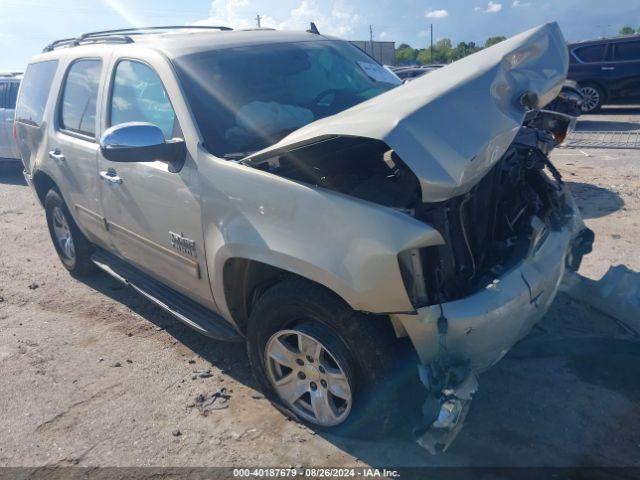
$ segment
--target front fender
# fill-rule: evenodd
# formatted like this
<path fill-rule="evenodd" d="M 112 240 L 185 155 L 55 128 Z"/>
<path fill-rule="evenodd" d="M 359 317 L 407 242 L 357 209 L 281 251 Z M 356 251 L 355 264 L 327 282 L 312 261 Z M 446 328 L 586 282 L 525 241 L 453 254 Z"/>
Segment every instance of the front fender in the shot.
<path fill-rule="evenodd" d="M 325 286 L 341 297 L 354 309 L 374 313 L 405 312 L 414 311 L 404 286 L 398 261 L 398 254 L 405 250 L 440 244 L 444 241 L 436 230 L 402 212 L 320 188 L 295 182 L 239 164 L 220 160 L 202 151 L 199 162 L 202 175 L 205 235 L 207 262 L 215 300 L 223 315 L 230 317 L 223 290 L 223 267 L 227 260 L 236 257 L 259 261 L 302 276 Z"/>

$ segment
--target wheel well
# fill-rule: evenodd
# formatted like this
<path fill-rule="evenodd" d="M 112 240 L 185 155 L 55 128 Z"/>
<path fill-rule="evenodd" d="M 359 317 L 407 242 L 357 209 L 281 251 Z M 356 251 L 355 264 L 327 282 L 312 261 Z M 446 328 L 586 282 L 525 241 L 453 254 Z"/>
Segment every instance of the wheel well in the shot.
<path fill-rule="evenodd" d="M 39 199 L 41 204 L 44 205 L 45 196 L 49 190 L 57 186 L 50 176 L 43 172 L 37 171 L 33 177 L 33 184 L 37 195 Z"/>
<path fill-rule="evenodd" d="M 242 258 L 231 258 L 224 264 L 223 279 L 225 297 L 229 310 L 241 331 L 245 331 L 253 307 L 261 296 L 270 288 L 286 279 L 297 277 L 309 282 L 314 283 L 344 301 L 339 295 L 326 287 L 294 273 L 258 261 Z"/>
<path fill-rule="evenodd" d="M 225 262 L 223 273 L 223 279 L 225 296 L 229 310 L 239 328 L 244 332 L 253 306 L 261 295 L 270 287 L 295 274 L 264 263 L 242 258 L 231 258 Z"/>

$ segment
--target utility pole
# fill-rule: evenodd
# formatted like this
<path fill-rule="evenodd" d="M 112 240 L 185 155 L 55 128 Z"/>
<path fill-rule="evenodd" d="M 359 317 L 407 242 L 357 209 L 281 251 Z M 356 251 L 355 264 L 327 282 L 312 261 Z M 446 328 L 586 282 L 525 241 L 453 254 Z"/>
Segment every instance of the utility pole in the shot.
<path fill-rule="evenodd" d="M 370 37 L 371 56 L 374 56 L 375 58 L 374 52 L 373 33 L 372 25 L 369 25 Z"/>
<path fill-rule="evenodd" d="M 430 27 L 430 63 L 433 64 L 433 25 L 431 22 Z"/>
<path fill-rule="evenodd" d="M 257 14 L 256 19 L 257 24 L 257 28 L 261 28 L 261 18 L 262 18 L 260 14 Z"/>

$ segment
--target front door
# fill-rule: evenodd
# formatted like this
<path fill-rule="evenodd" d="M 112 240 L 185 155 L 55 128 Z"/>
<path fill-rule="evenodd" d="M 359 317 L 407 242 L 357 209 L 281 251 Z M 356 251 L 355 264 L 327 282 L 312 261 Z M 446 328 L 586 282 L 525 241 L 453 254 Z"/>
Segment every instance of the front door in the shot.
<path fill-rule="evenodd" d="M 206 267 L 199 190 L 200 184 L 194 162 L 188 157 L 183 168 L 177 173 L 170 172 L 168 164 L 159 161 L 143 163 L 137 162 L 126 163 L 112 162 L 99 155 L 99 167 L 101 178 L 101 197 L 111 241 L 120 256 L 162 282 L 209 307 L 214 308 Z M 107 127 L 129 122 L 149 122 L 159 127 L 168 139 L 182 136 L 179 122 L 160 78 L 150 66 L 142 62 L 128 59 L 117 61 L 107 102 Z"/>
<path fill-rule="evenodd" d="M 640 40 L 635 40 L 626 42 L 618 42 L 613 45 L 613 62 L 611 66 L 613 73 L 612 89 L 616 92 L 617 97 L 622 101 L 637 102 L 640 98 Z"/>

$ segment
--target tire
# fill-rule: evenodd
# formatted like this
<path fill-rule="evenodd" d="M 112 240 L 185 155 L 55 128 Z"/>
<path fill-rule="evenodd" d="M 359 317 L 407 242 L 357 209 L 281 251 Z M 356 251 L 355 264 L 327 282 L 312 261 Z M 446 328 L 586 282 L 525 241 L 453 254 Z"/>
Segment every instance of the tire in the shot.
<path fill-rule="evenodd" d="M 247 328 L 247 348 L 252 371 L 263 393 L 274 405 L 288 416 L 317 430 L 357 436 L 383 431 L 387 428 L 394 408 L 388 408 L 390 391 L 395 393 L 397 389 L 384 389 L 395 366 L 393 342 L 395 336 L 387 318 L 354 312 L 345 302 L 330 292 L 310 282 L 297 278 L 283 281 L 267 290 L 258 301 L 251 314 Z M 278 341 L 284 343 L 302 365 L 296 363 L 291 369 L 281 364 L 278 373 L 277 362 L 267 354 L 274 350 L 270 345 Z M 284 400 L 274 382 L 291 378 L 305 389 L 305 393 L 298 397 L 301 390 L 297 389 L 293 397 L 298 398 L 294 403 Z M 317 417 L 311 408 L 311 394 L 331 402 L 334 416 Z M 315 358 L 315 366 L 297 347 L 300 338 L 306 338 L 305 342 L 320 344 L 321 359 Z M 332 383 L 337 370 L 343 372 L 349 387 L 350 401 L 333 395 L 332 391 L 344 396 L 343 382 Z M 301 380 L 300 372 L 307 375 Z M 312 383 L 316 383 L 315 395 Z M 321 366 L 329 367 L 323 372 Z"/>
<path fill-rule="evenodd" d="M 601 87 L 596 84 L 590 83 L 585 83 L 580 86 L 581 93 L 584 95 L 584 100 L 582 106 L 582 113 L 594 113 L 600 110 L 605 100 L 605 93 Z"/>
<path fill-rule="evenodd" d="M 91 259 L 92 246 L 77 226 L 59 192 L 55 189 L 50 189 L 45 198 L 44 204 L 47 223 L 53 244 L 60 259 L 65 268 L 75 276 L 86 276 L 94 270 L 94 265 Z"/>

